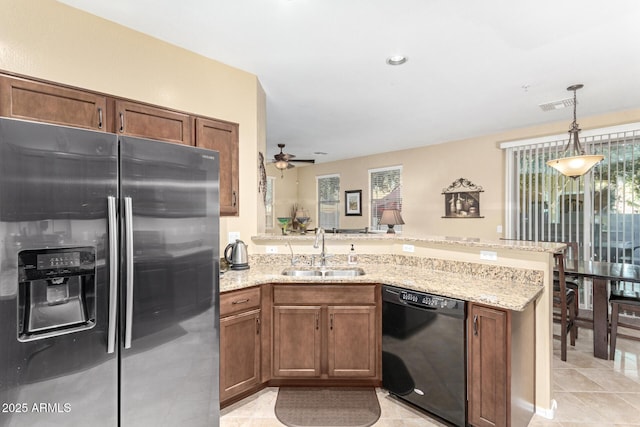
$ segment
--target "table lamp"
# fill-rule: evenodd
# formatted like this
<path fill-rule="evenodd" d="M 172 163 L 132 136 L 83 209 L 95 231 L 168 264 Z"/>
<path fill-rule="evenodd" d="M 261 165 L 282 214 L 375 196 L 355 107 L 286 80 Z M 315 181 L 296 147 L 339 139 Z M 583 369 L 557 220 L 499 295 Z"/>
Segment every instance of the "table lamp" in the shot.
<path fill-rule="evenodd" d="M 387 234 L 395 234 L 394 225 L 400 224 L 404 224 L 400 211 L 396 209 L 386 209 L 382 211 L 382 215 L 380 219 L 379 224 L 384 225 L 388 225 Z"/>

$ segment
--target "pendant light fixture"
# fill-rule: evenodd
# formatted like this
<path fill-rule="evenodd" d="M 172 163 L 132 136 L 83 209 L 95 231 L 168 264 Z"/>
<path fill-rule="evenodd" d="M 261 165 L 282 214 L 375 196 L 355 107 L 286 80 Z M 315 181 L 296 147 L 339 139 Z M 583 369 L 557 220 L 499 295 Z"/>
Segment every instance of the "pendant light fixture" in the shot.
<path fill-rule="evenodd" d="M 604 159 L 604 155 L 587 155 L 584 150 L 579 141 L 579 134 L 580 130 L 576 118 L 576 106 L 577 102 L 576 95 L 576 91 L 582 88 L 583 84 L 576 84 L 567 88 L 568 91 L 573 91 L 574 95 L 573 110 L 573 122 L 569 131 L 570 137 L 564 152 L 566 153 L 572 148 L 574 155 L 547 161 L 547 165 L 554 168 L 564 175 L 573 178 L 579 177 L 587 173 L 594 166 Z"/>

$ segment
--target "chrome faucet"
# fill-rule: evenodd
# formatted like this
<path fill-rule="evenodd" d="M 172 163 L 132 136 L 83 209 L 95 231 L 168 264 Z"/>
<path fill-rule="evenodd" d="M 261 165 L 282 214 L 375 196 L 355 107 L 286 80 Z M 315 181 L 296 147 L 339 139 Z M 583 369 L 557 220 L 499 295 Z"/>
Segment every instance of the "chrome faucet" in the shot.
<path fill-rule="evenodd" d="M 325 253 L 325 230 L 321 227 L 319 227 L 316 232 L 316 236 L 315 241 L 313 247 L 317 249 L 320 247 L 320 238 L 322 238 L 322 246 L 320 255 L 320 266 L 322 267 L 326 266 L 326 259 L 333 255 Z M 312 260 L 316 257 L 314 256 Z"/>
<path fill-rule="evenodd" d="M 291 253 L 291 266 L 295 266 L 298 261 L 298 258 L 294 256 L 292 245 L 291 246 L 290 242 L 286 242 L 286 244 L 289 248 Z"/>

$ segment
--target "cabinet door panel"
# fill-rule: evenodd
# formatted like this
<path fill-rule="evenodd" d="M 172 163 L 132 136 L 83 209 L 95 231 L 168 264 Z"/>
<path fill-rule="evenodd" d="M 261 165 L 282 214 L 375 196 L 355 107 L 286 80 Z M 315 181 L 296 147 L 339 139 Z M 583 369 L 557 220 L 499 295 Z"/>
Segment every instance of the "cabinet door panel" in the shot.
<path fill-rule="evenodd" d="M 153 107 L 128 101 L 115 100 L 116 122 L 116 129 L 117 133 L 132 136 L 182 144 L 187 145 L 192 145 L 191 134 L 191 123 L 188 115 L 160 108 Z"/>
<path fill-rule="evenodd" d="M 260 382 L 260 309 L 220 319 L 220 400 L 223 401 L 243 391 L 248 390 Z"/>
<path fill-rule="evenodd" d="M 339 377 L 373 377 L 376 373 L 376 326 L 375 315 L 376 311 L 374 306 L 355 307 L 351 306 L 329 306 L 328 311 L 329 320 L 328 361 L 329 376 Z"/>
<path fill-rule="evenodd" d="M 468 377 L 469 397 L 469 411 L 468 416 L 470 424 L 477 427 L 486 427 L 503 426 L 507 425 L 508 389 L 508 369 L 507 332 L 508 317 L 507 312 L 482 306 L 471 305 L 468 330 L 469 338 L 469 373 Z"/>
<path fill-rule="evenodd" d="M 220 160 L 220 211 L 221 215 L 238 215 L 239 211 L 238 199 L 239 175 L 238 165 L 239 159 L 239 154 L 238 125 L 231 123 L 201 118 L 196 118 L 196 146 L 203 148 L 215 150 L 219 152 Z"/>
<path fill-rule="evenodd" d="M 321 342 L 320 323 L 321 307 L 315 306 L 276 306 L 273 310 L 274 314 L 273 319 L 274 342 L 273 349 L 273 377 L 318 377 L 321 372 Z"/>
<path fill-rule="evenodd" d="M 4 76 L 0 76 L 0 116 L 37 121 L 102 131 L 106 131 L 106 97 L 98 94 L 70 88 Z"/>

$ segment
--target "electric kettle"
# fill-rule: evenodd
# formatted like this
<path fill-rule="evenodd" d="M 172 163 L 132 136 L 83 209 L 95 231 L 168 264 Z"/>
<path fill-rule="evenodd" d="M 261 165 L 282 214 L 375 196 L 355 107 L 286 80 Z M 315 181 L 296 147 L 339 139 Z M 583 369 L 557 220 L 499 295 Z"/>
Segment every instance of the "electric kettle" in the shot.
<path fill-rule="evenodd" d="M 248 261 L 248 256 L 247 247 L 245 243 L 238 239 L 234 242 L 227 245 L 224 251 L 224 258 L 229 263 L 231 270 L 244 270 L 249 268 Z"/>

